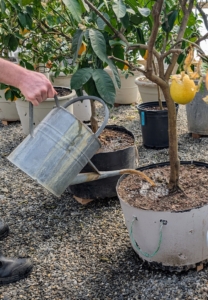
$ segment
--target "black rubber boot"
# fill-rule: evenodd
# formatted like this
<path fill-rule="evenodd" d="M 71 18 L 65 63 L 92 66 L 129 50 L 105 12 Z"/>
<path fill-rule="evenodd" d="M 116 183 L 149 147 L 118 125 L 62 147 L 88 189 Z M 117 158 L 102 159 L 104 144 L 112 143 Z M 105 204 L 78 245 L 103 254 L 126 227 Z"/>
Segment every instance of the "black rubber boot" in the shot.
<path fill-rule="evenodd" d="M 8 236 L 9 230 L 9 228 L 7 224 L 5 224 L 1 219 L 0 221 L 0 240 Z"/>
<path fill-rule="evenodd" d="M 7 258 L 0 254 L 0 285 L 12 283 L 21 280 L 19 279 L 24 279 L 30 273 L 32 269 L 32 264 L 29 259 L 25 258 Z"/>

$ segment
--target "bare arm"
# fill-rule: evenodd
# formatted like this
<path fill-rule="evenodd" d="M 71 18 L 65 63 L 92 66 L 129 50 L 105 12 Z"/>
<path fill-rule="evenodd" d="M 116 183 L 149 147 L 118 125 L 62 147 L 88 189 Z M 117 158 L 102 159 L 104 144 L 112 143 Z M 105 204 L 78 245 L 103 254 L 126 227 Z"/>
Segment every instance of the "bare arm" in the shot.
<path fill-rule="evenodd" d="M 43 74 L 25 69 L 15 64 L 0 58 L 0 82 L 6 84 L 11 85 L 18 88 L 22 93 L 25 96 L 26 100 L 31 101 L 36 107 L 40 103 L 48 98 L 53 98 L 56 93 L 51 83 Z"/>

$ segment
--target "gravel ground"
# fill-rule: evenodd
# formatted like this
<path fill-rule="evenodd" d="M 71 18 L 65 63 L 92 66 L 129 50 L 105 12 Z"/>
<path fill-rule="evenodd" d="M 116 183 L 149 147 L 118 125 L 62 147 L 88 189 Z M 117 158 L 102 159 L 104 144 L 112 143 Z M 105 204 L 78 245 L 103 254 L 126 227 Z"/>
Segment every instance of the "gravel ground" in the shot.
<path fill-rule="evenodd" d="M 192 270 L 178 274 L 150 269 L 145 266 L 132 249 L 119 202 L 117 198 L 92 202 L 84 207 L 72 198 L 71 194 L 67 190 L 59 199 L 52 195 L 11 164 L 5 157 L 19 144 L 24 137 L 20 123 L 16 122 L 4 127 L 0 121 L 0 202 L 1 206 L 0 215 L 10 226 L 10 235 L 4 240 L 0 242 L 0 247 L 5 256 L 30 256 L 34 264 L 34 270 L 28 278 L 13 284 L 0 287 L 0 299 L 9 300 L 43 300 L 47 299 L 58 300 L 91 300 L 95 299 L 106 300 L 140 299 L 144 300 L 179 299 L 208 299 L 208 268 L 206 267 L 201 271 Z M 113 108 L 110 113 L 109 124 L 115 124 L 122 125 L 131 130 L 135 135 L 139 153 L 139 166 L 168 160 L 168 150 L 148 150 L 143 147 L 139 122 L 139 116 L 135 105 Z M 195 160 L 208 162 L 208 138 L 194 139 L 188 135 L 185 108 L 180 106 L 178 116 L 179 154 L 181 160 Z"/>

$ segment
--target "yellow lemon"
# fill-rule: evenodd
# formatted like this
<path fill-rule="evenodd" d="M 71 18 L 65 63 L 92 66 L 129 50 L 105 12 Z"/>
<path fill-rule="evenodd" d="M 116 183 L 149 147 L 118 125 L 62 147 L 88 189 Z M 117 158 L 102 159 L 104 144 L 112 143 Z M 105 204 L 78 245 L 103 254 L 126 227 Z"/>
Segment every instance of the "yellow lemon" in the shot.
<path fill-rule="evenodd" d="M 173 100 L 175 102 L 179 104 L 183 104 L 184 105 L 192 101 L 197 91 L 197 87 L 194 82 L 194 81 L 190 79 L 188 75 L 185 74 L 184 76 L 183 73 L 180 79 L 177 75 L 173 76 L 172 77 L 172 81 L 170 87 L 170 93 Z"/>
<path fill-rule="evenodd" d="M 128 70 L 130 68 L 126 65 L 124 65 L 123 70 Z M 126 64 L 127 63 L 129 62 L 125 60 Z"/>
<path fill-rule="evenodd" d="M 84 52 L 86 51 L 86 45 L 83 43 L 82 43 L 79 49 L 78 54 L 79 55 L 80 55 Z"/>
<path fill-rule="evenodd" d="M 147 60 L 148 56 L 148 50 L 146 50 L 144 56 L 143 55 L 144 60 Z"/>
<path fill-rule="evenodd" d="M 52 68 L 53 64 L 50 60 L 46 63 L 46 68 L 50 68 L 48 69 Z"/>
<path fill-rule="evenodd" d="M 25 28 L 23 29 L 24 30 L 20 29 L 20 34 L 24 35 L 30 32 L 31 31 Z"/>

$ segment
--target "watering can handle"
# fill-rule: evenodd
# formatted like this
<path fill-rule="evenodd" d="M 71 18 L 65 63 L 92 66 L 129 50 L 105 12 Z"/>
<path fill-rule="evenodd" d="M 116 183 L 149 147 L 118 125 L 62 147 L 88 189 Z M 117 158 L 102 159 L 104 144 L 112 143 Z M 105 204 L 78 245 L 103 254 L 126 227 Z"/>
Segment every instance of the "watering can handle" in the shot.
<path fill-rule="evenodd" d="M 101 133 L 105 127 L 108 121 L 109 115 L 109 111 L 104 101 L 97 97 L 93 96 L 80 96 L 69 101 L 62 106 L 65 108 L 74 103 L 79 101 L 93 99 L 91 100 L 96 100 L 102 104 L 104 104 L 103 105 L 105 109 L 105 115 L 103 123 L 100 127 L 95 134 L 96 137 L 98 137 Z M 30 101 L 29 103 L 29 131 L 31 136 L 33 136 L 33 105 Z M 55 102 L 57 107 L 61 107 L 60 106 L 57 95 L 54 95 Z"/>
<path fill-rule="evenodd" d="M 63 107 L 66 108 L 70 105 L 76 102 L 84 100 L 96 100 L 101 103 L 104 107 L 105 111 L 105 115 L 103 123 L 99 128 L 95 134 L 93 134 L 97 137 L 99 136 L 107 124 L 109 116 L 109 111 L 106 104 L 105 104 L 103 100 L 95 96 L 90 96 L 86 95 L 88 96 L 81 96 L 73 99 L 64 104 Z M 57 97 L 56 95 L 55 97 Z M 56 99 L 55 100 L 56 102 Z"/>

